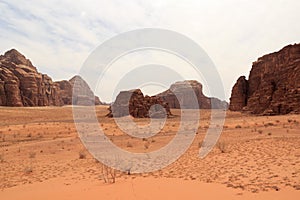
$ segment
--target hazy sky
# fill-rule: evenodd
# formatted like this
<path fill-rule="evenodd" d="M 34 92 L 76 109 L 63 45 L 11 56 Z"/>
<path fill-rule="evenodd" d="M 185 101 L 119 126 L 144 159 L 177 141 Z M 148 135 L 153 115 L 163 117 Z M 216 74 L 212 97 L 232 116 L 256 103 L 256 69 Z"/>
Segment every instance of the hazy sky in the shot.
<path fill-rule="evenodd" d="M 140 28 L 160 28 L 172 30 L 185 35 L 199 44 L 206 52 L 215 64 L 222 79 L 227 101 L 230 96 L 231 88 L 239 76 L 244 75 L 248 76 L 252 64 L 259 56 L 279 50 L 286 45 L 300 42 L 300 28 L 299 24 L 300 16 L 300 0 L 294 0 L 207 0 L 188 0 L 184 1 L 166 0 L 153 0 L 149 1 L 133 0 L 87 0 L 83 1 L 75 0 L 51 0 L 47 1 L 33 0 L 22 1 L 16 0 L 0 0 L 0 47 L 1 54 L 14 47 L 29 58 L 40 72 L 49 74 L 55 80 L 68 79 L 77 73 L 88 56 L 94 49 L 104 41 L 120 33 Z M 120 71 L 117 66 L 109 72 L 116 75 L 106 79 L 105 87 L 96 93 L 105 101 L 112 101 L 112 91 L 122 75 L 121 71 L 126 74 L 126 67 Z M 183 67 L 180 73 L 186 74 L 185 78 L 198 78 Z M 145 91 L 155 93 L 163 88 L 150 88 L 145 87 Z"/>

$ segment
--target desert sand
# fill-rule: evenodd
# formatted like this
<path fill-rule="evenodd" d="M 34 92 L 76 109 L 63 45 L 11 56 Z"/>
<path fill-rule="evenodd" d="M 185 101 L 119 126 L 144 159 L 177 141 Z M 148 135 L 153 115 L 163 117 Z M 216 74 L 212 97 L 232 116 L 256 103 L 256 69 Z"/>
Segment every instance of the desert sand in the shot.
<path fill-rule="evenodd" d="M 200 123 L 195 140 L 185 154 L 172 164 L 156 172 L 139 174 L 128 174 L 117 171 L 115 183 L 105 183 L 102 171 L 102 164 L 98 162 L 86 151 L 79 138 L 74 124 L 71 107 L 48 107 L 18 108 L 0 107 L 0 199 L 8 200 L 25 199 L 186 199 L 300 199 L 300 115 L 264 116 L 256 116 L 243 113 L 228 111 L 223 131 L 218 143 L 210 153 L 203 159 L 199 158 L 198 153 L 209 124 L 210 114 L 207 110 L 200 110 L 201 118 Z M 112 118 L 104 117 L 108 113 L 107 106 L 97 106 L 97 113 L 99 124 L 112 142 L 124 149 L 134 152 L 149 152 L 160 148 L 172 140 L 178 129 L 180 117 L 180 110 L 171 110 L 175 117 L 168 119 L 164 129 L 155 136 L 145 139 L 137 139 L 124 134 L 117 126 Z M 149 119 L 135 119 L 136 123 L 144 124 L 148 123 Z"/>

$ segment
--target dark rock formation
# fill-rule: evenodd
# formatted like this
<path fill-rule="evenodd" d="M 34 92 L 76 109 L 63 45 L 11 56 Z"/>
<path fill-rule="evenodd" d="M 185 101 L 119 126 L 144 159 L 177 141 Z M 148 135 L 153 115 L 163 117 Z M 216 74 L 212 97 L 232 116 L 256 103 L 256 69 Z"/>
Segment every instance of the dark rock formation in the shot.
<path fill-rule="evenodd" d="M 157 95 L 158 96 L 160 97 L 169 104 L 170 108 L 173 108 L 180 109 L 180 105 L 179 102 L 182 102 L 181 106 L 182 106 L 186 109 L 200 108 L 201 109 L 227 109 L 228 105 L 227 101 L 222 101 L 216 98 L 213 98 L 207 97 L 203 94 L 202 89 L 202 84 L 194 80 L 188 80 L 190 81 L 185 81 L 177 82 L 171 85 L 170 89 L 167 90 Z M 198 105 L 197 106 L 193 105 L 193 98 L 190 94 L 187 89 L 187 87 L 191 87 L 193 90 L 196 97 L 198 101 Z"/>
<path fill-rule="evenodd" d="M 16 50 L 13 49 L 0 56 L 0 106 L 54 106 L 71 105 L 72 93 L 72 81 L 67 81 L 53 82 L 51 78 L 45 74 L 39 73 L 36 68 L 32 65 L 31 61 L 27 59 L 21 54 Z M 89 89 L 88 85 L 83 83 L 81 89 L 85 90 Z M 100 103 L 99 99 L 97 99 L 96 103 Z M 86 105 L 84 101 L 83 102 L 83 103 L 79 105 Z"/>
<path fill-rule="evenodd" d="M 237 111 L 248 111 L 254 114 L 277 115 L 277 114 L 300 113 L 300 44 L 285 46 L 283 49 L 277 52 L 266 55 L 258 59 L 252 66 L 248 81 L 241 76 L 233 88 L 230 100 L 230 110 Z"/>
<path fill-rule="evenodd" d="M 248 82 L 245 76 L 241 76 L 237 81 L 232 90 L 232 96 L 231 94 L 229 109 L 233 111 L 237 111 L 241 110 L 247 105 L 248 95 L 248 88 L 249 90 Z"/>
<path fill-rule="evenodd" d="M 148 117 L 155 118 L 163 118 L 171 115 L 170 109 L 167 103 L 163 101 L 160 97 L 155 96 L 149 97 L 151 96 L 144 96 L 140 89 L 133 89 L 135 90 L 125 91 L 121 91 L 118 95 L 115 101 L 109 108 L 110 113 L 106 116 L 113 117 L 121 117 L 130 115 L 137 118 L 144 118 Z"/>

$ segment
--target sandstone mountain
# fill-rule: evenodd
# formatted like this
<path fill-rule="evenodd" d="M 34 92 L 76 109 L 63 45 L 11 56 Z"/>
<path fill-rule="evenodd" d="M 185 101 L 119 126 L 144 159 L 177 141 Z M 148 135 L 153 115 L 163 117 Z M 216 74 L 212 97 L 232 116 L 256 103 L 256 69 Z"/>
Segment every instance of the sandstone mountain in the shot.
<path fill-rule="evenodd" d="M 289 45 L 280 50 L 280 51 L 263 56 L 253 63 L 251 71 L 247 81 L 244 75 L 238 79 L 232 90 L 229 109 L 233 111 L 247 111 L 256 114 L 272 115 L 294 113 L 300 113 L 300 44 L 296 44 L 294 45 Z"/>
<path fill-rule="evenodd" d="M 187 109 L 191 109 L 195 108 L 195 105 L 193 105 L 193 98 L 188 91 L 187 88 L 190 87 L 192 88 L 196 97 L 198 101 L 198 105 L 196 107 L 200 108 L 201 109 L 227 109 L 228 105 L 227 101 L 222 101 L 216 98 L 212 97 L 208 97 L 203 94 L 202 88 L 202 84 L 197 81 L 193 80 L 188 80 L 186 81 L 180 81 L 173 84 L 171 86 L 169 89 L 157 95 L 158 96 L 160 97 L 169 104 L 170 108 L 174 108 L 179 109 L 180 107 L 180 102 L 183 107 Z"/>
<path fill-rule="evenodd" d="M 0 106 L 54 106 L 71 105 L 72 101 L 72 92 L 75 78 L 80 82 L 79 87 L 85 91 L 92 92 L 85 81 L 77 76 L 68 81 L 64 81 L 54 82 L 48 75 L 40 73 L 37 70 L 27 58 L 16 50 L 13 49 L 0 56 Z M 81 101 L 77 101 L 79 105 L 90 105 L 91 102 L 90 95 L 78 97 Z M 96 96 L 95 103 L 100 104 L 99 100 Z"/>
<path fill-rule="evenodd" d="M 73 97 L 74 97 L 73 102 L 74 105 L 92 105 L 93 103 L 96 105 L 100 105 L 101 103 L 99 97 L 95 96 L 94 95 L 92 91 L 86 82 L 79 76 L 75 76 L 72 78 L 68 81 L 66 81 L 66 80 L 55 82 L 59 84 L 60 91 L 61 97 L 62 100 L 64 105 L 71 105 L 72 103 L 72 93 L 74 94 Z"/>
<path fill-rule="evenodd" d="M 109 111 L 108 117 L 121 117 L 130 115 L 137 118 L 145 118 L 149 117 L 154 118 L 162 118 L 167 117 L 172 115 L 170 111 L 170 109 L 167 103 L 163 101 L 160 97 L 154 96 L 144 96 L 140 89 L 133 89 L 135 90 L 125 91 L 121 91 L 118 95 L 115 101 L 109 108 L 110 113 Z"/>

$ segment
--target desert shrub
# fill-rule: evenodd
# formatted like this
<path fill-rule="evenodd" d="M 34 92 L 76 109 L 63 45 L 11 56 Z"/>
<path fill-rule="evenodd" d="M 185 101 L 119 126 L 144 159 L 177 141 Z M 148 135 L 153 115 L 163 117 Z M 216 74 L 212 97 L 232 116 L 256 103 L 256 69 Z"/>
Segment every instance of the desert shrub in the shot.
<path fill-rule="evenodd" d="M 116 170 L 103 164 L 102 165 L 102 171 L 101 169 L 102 179 L 103 179 L 105 183 L 115 183 L 116 177 Z"/>
<path fill-rule="evenodd" d="M 242 128 L 241 125 L 236 125 L 235 128 Z"/>
<path fill-rule="evenodd" d="M 86 154 L 84 150 L 80 150 L 82 151 L 79 151 L 79 159 L 85 159 L 86 158 Z"/>
<path fill-rule="evenodd" d="M 29 158 L 35 158 L 36 154 L 35 152 L 30 152 L 29 154 Z"/>
<path fill-rule="evenodd" d="M 270 122 L 267 123 L 263 125 L 266 127 L 270 126 L 274 126 L 274 123 Z"/>
<path fill-rule="evenodd" d="M 198 144 L 198 148 L 201 148 L 202 146 L 202 142 L 199 142 Z"/>
<path fill-rule="evenodd" d="M 25 174 L 29 174 L 33 172 L 33 171 L 32 167 L 28 166 L 27 166 L 24 168 L 24 172 Z"/>
<path fill-rule="evenodd" d="M 130 148 L 134 146 L 128 141 L 126 146 Z"/>
<path fill-rule="evenodd" d="M 262 130 L 258 130 L 258 133 L 261 134 L 262 134 L 263 131 Z"/>
<path fill-rule="evenodd" d="M 144 148 L 147 149 L 150 147 L 150 143 L 148 142 L 147 141 L 144 145 Z"/>
<path fill-rule="evenodd" d="M 4 162 L 4 155 L 2 154 L 0 154 L 0 163 Z"/>
<path fill-rule="evenodd" d="M 217 143 L 217 147 L 221 152 L 222 153 L 226 153 L 227 149 L 227 146 L 225 142 L 224 141 L 220 141 Z"/>

